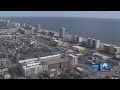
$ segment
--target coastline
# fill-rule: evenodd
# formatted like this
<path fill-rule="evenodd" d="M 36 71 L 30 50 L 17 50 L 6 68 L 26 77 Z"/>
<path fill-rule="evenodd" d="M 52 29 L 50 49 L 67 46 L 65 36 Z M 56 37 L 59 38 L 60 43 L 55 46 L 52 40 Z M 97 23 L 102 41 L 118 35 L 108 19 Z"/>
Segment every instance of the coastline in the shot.
<path fill-rule="evenodd" d="M 107 40 L 105 40 L 104 39 L 103 40 L 92 36 L 90 35 L 88 36 L 86 35 L 85 37 L 84 34 L 82 35 L 77 34 L 77 36 L 85 38 L 89 37 L 89 36 L 93 38 L 97 39 L 103 42 L 103 43 L 107 43 L 107 44 L 113 44 L 117 46 L 120 46 L 120 43 L 118 43 L 120 41 L 118 40 L 118 42 L 113 43 L 114 42 L 114 40 L 111 40 L 111 41 L 110 40 L 107 41 Z M 69 35 L 76 35 L 75 33 L 72 33 L 73 31 L 72 32 L 68 31 L 69 28 L 66 27 L 67 28 L 67 31 L 68 33 L 67 34 L 69 34 Z M 57 32 L 58 33 L 58 30 L 55 31 L 55 30 L 49 29 L 49 30 L 48 29 L 44 29 L 52 32 Z M 43 18 L 63 18 L 63 17 L 43 17 Z M 22 17 L 12 17 L 12 18 L 18 18 L 21 19 Z M 85 19 L 93 19 L 93 18 L 85 18 Z M 24 18 L 28 18 L 29 19 L 30 17 L 24 17 Z M 3 19 L 6 18 L 5 21 L 6 19 L 8 20 L 5 16 Z M 31 24 L 29 24 L 32 25 L 32 27 L 34 27 L 34 25 Z M 33 17 L 33 18 L 38 18 L 38 17 Z M 101 20 L 101 18 L 97 18 L 97 19 L 100 19 Z M 13 20 L 13 23 L 14 21 L 17 22 L 17 21 Z M 22 22 L 22 23 L 26 23 L 26 22 Z M 8 17 L 8 18 L 11 18 L 11 17 Z M 71 17 L 68 17 L 67 19 Z M 116 20 L 116 19 L 113 19 L 113 20 Z M 18 22 L 18 23 L 21 23 L 21 22 Z M 111 39 L 113 36 L 111 36 Z M 40 19 L 41 17 L 39 17 Z M 64 17 L 65 19 L 66 17 Z M 94 18 L 95 20 L 96 18 Z M 106 19 L 107 21 L 108 19 Z M 49 25 L 48 25 L 49 28 Z M 77 17 L 76 18 L 77 19 Z M 43 27 L 44 28 L 44 26 Z M 1 17 L 2 18 L 2 17 Z M 84 18 L 83 18 L 84 19 Z M 105 20 L 105 19 L 104 20 Z M 111 19 L 110 20 L 111 20 Z M 118 20 L 119 21 L 119 20 Z M 47 25 L 46 25 L 47 26 Z M 54 27 L 54 26 L 53 26 Z M 64 27 L 64 26 L 63 26 Z M 58 27 L 59 28 L 59 27 Z M 75 31 L 75 30 L 74 30 Z M 86 32 L 86 31 L 85 31 Z M 79 32 L 78 33 L 79 33 Z M 95 33 L 96 34 L 96 33 Z M 95 35 L 96 36 L 96 35 Z M 101 36 L 102 37 L 102 36 Z M 116 40 L 117 41 L 117 40 Z M 109 41 L 109 42 L 108 42 Z"/>

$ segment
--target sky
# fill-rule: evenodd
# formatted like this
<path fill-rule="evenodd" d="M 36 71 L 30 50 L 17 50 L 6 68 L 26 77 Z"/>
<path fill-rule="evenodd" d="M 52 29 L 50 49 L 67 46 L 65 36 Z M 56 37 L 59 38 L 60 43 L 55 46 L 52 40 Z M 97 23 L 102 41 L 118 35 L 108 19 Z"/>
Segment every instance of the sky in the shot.
<path fill-rule="evenodd" d="M 28 15 L 28 17 L 32 16 L 35 17 L 33 16 L 40 17 L 88 17 L 103 18 L 119 18 L 120 20 L 120 11 L 0 11 L 0 17 L 15 17 L 13 16 L 17 17 L 26 16 L 27 17 Z"/>

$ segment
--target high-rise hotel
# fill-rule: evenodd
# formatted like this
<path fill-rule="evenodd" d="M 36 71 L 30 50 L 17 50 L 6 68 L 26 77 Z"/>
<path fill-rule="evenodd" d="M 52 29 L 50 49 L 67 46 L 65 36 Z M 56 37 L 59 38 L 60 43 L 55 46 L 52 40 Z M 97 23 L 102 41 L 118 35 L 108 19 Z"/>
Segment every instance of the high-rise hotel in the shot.
<path fill-rule="evenodd" d="M 59 38 L 64 39 L 65 37 L 65 28 L 60 28 L 59 31 Z"/>

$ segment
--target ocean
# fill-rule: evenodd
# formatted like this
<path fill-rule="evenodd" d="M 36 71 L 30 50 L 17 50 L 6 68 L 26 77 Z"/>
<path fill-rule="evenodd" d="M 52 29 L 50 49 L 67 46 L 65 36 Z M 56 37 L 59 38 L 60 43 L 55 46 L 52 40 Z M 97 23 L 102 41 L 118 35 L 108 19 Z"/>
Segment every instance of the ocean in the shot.
<path fill-rule="evenodd" d="M 35 24 L 39 24 L 41 25 L 43 29 L 55 31 L 58 31 L 60 27 L 64 27 L 66 28 L 66 32 L 73 35 L 77 35 L 85 38 L 88 37 L 95 38 L 99 40 L 101 40 L 101 42 L 105 43 L 114 44 L 120 46 L 120 19 L 108 19 L 92 18 L 75 18 L 71 17 L 73 18 L 67 17 L 68 18 L 62 17 L 11 17 L 7 18 L 4 18 L 2 19 L 9 20 L 7 19 L 18 22 L 22 22 L 30 24 L 33 26 L 37 25 Z"/>

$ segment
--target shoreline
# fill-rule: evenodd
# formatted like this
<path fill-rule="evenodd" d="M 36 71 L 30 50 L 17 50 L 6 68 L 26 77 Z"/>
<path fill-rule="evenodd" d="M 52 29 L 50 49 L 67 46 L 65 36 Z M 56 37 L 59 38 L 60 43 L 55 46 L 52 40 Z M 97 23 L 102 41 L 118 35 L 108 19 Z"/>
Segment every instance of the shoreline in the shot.
<path fill-rule="evenodd" d="M 109 44 L 109 45 L 113 45 L 118 47 L 120 47 L 120 44 L 113 44 L 113 43 L 103 42 L 100 40 L 102 44 Z M 52 31 L 52 30 L 46 30 L 46 31 L 54 32 L 54 33 L 60 33 L 56 31 Z M 87 39 L 87 37 L 82 37 L 82 36 L 77 35 L 78 37 L 82 37 L 82 38 Z M 69 33 L 67 33 L 68 35 L 76 36 Z M 94 39 L 99 40 L 99 39 L 96 39 L 95 37 Z M 91 38 L 91 37 L 88 37 L 88 38 Z M 44 29 L 45 30 L 45 29 Z"/>
<path fill-rule="evenodd" d="M 81 37 L 85 39 L 87 39 L 87 37 L 96 39 L 96 40 L 99 40 L 102 41 L 101 39 L 97 39 L 91 36 L 91 37 L 88 36 L 83 36 L 82 35 L 81 36 L 76 34 L 72 34 L 68 32 L 66 34 L 74 36 L 77 35 L 78 37 Z M 108 43 L 107 41 L 106 42 L 103 41 L 103 42 L 100 42 L 105 44 L 114 45 L 118 47 L 120 47 L 120 44 L 116 44 L 117 42 L 114 43 L 110 42 Z M 58 31 L 54 31 L 54 30 L 43 29 L 49 32 L 50 31 L 50 32 L 60 33 Z M 0 19 L 4 20 L 4 18 L 6 18 L 5 21 L 6 21 L 10 19 L 7 19 L 7 18 L 11 18 L 11 17 L 4 17 L 3 19 L 1 16 Z M 13 20 L 13 21 L 12 20 L 9 20 L 13 22 L 21 23 L 21 22 L 18 22 Z M 12 18 L 22 18 L 22 17 L 12 17 Z M 29 25 L 31 25 L 32 27 L 36 27 L 33 25 L 32 24 L 29 24 Z M 85 18 L 85 19 L 92 19 L 92 18 Z M 101 18 L 94 18 L 94 19 L 101 19 Z M 4 30 L 4 29 L 0 29 L 0 30 Z M 54 18 L 57 18 L 57 17 L 54 17 Z M 25 23 L 25 22 L 22 22 L 22 23 Z M 51 19 L 52 17 L 50 17 Z M 61 19 L 62 17 L 60 17 Z M 28 24 L 27 22 L 26 24 Z M 116 20 L 116 19 L 113 19 Z M 26 17 L 25 17 L 26 18 Z M 28 17 L 29 18 L 29 17 Z M 33 17 L 34 18 L 34 17 Z M 37 17 L 36 17 L 37 18 Z M 49 18 L 49 17 L 48 17 Z M 59 17 L 58 17 L 59 18 Z M 69 18 L 69 17 L 68 18 Z M 76 18 L 77 18 L 77 17 Z M 83 19 L 84 19 L 84 18 Z M 7 20 L 6 19 L 7 19 Z M 6 29 L 7 30 L 7 29 Z"/>

